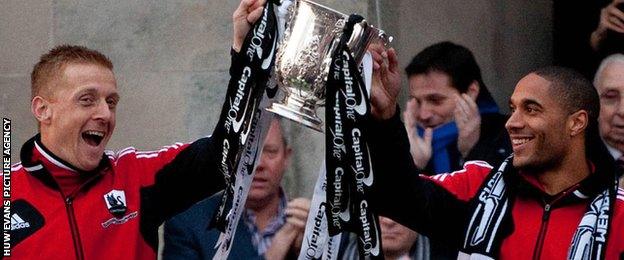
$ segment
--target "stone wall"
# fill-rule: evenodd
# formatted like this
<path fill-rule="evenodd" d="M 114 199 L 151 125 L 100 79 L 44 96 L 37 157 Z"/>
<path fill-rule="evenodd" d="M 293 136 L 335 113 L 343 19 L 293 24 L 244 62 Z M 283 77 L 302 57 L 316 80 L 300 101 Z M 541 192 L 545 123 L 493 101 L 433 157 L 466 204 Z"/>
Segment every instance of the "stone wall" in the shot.
<path fill-rule="evenodd" d="M 99 50 L 109 56 L 114 62 L 119 91 L 122 97 L 117 114 L 117 128 L 108 148 L 115 150 L 131 145 L 141 149 L 153 149 L 178 141 L 186 142 L 210 134 L 217 120 L 228 79 L 229 55 L 231 40 L 231 14 L 239 2 L 232 0 L 125 1 L 117 0 L 3 0 L 0 4 L 0 113 L 13 119 L 13 161 L 18 161 L 19 146 L 37 132 L 35 121 L 29 111 L 30 84 L 29 77 L 32 67 L 40 55 L 58 44 L 78 44 Z M 321 3 L 346 13 L 359 12 L 394 36 L 402 68 L 406 65 L 414 54 L 428 45 L 443 40 L 451 40 L 465 45 L 473 50 L 482 68 L 486 82 L 499 103 L 504 105 L 516 82 L 522 74 L 534 67 L 551 63 L 551 1 L 476 0 L 472 1 L 448 0 L 443 1 L 377 0 L 317 0 Z M 285 177 L 284 184 L 289 196 L 307 196 L 311 194 L 323 154 L 323 135 L 286 122 L 287 133 L 295 151 L 290 170 Z"/>

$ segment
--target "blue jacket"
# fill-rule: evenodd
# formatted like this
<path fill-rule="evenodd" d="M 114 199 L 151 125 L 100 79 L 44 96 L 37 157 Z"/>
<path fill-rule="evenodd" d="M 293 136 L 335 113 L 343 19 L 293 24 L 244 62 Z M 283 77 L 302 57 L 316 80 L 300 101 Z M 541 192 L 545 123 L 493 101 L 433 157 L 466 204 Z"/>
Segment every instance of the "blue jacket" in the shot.
<path fill-rule="evenodd" d="M 165 231 L 164 236 L 165 242 L 163 254 L 163 259 L 167 260 L 172 259 L 212 259 L 216 251 L 215 246 L 220 233 L 217 229 L 210 229 L 209 224 L 213 215 L 217 209 L 221 194 L 221 192 L 199 202 L 187 210 L 172 218 L 165 223 Z M 228 259 L 264 259 L 263 256 L 258 255 L 256 248 L 252 243 L 251 232 L 241 219 L 238 224 L 231 250 Z"/>

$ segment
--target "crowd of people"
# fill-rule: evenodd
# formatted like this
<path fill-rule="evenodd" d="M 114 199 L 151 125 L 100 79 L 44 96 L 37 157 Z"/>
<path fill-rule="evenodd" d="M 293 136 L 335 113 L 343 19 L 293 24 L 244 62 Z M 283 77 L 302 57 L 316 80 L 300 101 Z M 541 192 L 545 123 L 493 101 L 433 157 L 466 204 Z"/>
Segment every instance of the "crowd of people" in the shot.
<path fill-rule="evenodd" d="M 371 96 L 372 112 L 370 147 L 376 175 L 371 197 L 380 216 L 383 251 L 387 259 L 624 259 L 624 107 L 624 0 L 615 0 L 602 10 L 599 26 L 588 40 L 598 55 L 605 55 L 592 81 L 570 69 L 553 66 L 535 69 L 518 81 L 513 93 L 507 100 L 510 113 L 504 115 L 487 88 L 473 53 L 466 47 L 447 41 L 428 46 L 414 56 L 402 74 L 398 66 L 399 58 L 393 49 L 377 45 L 370 46 L 374 66 Z M 80 46 L 60 45 L 45 53 L 33 69 L 31 77 L 31 110 L 38 123 L 38 133 L 23 145 L 20 152 L 21 162 L 12 166 L 13 186 L 11 219 L 12 257 L 20 259 L 156 259 L 159 246 L 158 227 L 164 223 L 163 259 L 212 259 L 220 232 L 209 225 L 225 185 L 210 136 L 187 144 L 177 143 L 155 151 L 138 151 L 131 147 L 114 152 L 104 150 L 114 131 L 116 106 L 120 101 L 112 62 L 100 52 Z M 272 119 L 231 250 L 230 259 L 293 259 L 299 254 L 311 201 L 306 198 L 289 199 L 282 188 L 281 181 L 294 149 L 289 146 L 280 119 Z M 264 0 L 242 0 L 233 17 L 233 56 L 239 55 L 242 43 L 252 25 L 262 14 Z M 344 233 L 338 259 L 357 259 L 357 237 Z M 409 84 L 407 103 L 402 108 L 397 104 L 403 76 Z"/>

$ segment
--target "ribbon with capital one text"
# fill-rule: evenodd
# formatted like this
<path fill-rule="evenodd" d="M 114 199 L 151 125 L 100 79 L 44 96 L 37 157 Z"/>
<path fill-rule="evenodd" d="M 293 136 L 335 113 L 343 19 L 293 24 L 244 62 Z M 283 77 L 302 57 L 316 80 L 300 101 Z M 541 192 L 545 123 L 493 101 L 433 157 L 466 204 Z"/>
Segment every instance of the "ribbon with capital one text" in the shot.
<path fill-rule="evenodd" d="M 277 18 L 275 11 L 275 1 L 266 1 L 262 15 L 247 34 L 240 51 L 233 60 L 230 70 L 231 76 L 221 114 L 213 135 L 213 143 L 218 159 L 219 172 L 224 176 L 226 187 L 221 198 L 219 206 L 212 220 L 210 225 L 221 231 L 217 244 L 214 259 L 226 259 L 230 252 L 238 221 L 243 212 L 245 203 L 257 163 L 260 157 L 265 137 L 273 114 L 264 110 L 273 102 L 277 92 L 277 86 L 270 78 L 273 69 L 279 36 Z"/>
<path fill-rule="evenodd" d="M 367 86 L 371 86 L 369 78 L 366 84 L 346 43 L 350 37 L 354 25 L 362 20 L 361 16 L 351 14 L 344 28 L 343 35 L 337 48 L 333 54 L 326 87 L 326 108 L 325 112 L 326 134 L 326 143 L 325 170 L 317 181 L 299 259 L 335 259 L 339 248 L 341 232 L 354 232 L 358 238 L 358 246 L 360 257 L 364 259 L 383 259 L 380 230 L 378 216 L 371 211 L 372 206 L 367 195 L 373 185 L 374 177 L 367 141 L 368 133 L 365 126 L 370 118 L 370 104 Z M 369 62 L 362 68 L 371 74 L 372 62 L 367 55 Z M 326 211 L 324 217 L 318 213 L 322 210 Z"/>

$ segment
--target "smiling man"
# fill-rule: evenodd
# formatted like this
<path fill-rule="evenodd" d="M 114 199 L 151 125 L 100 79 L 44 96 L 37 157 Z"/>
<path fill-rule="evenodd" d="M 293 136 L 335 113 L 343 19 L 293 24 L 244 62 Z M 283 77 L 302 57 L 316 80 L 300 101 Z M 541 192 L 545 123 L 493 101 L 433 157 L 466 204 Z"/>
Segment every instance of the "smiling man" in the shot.
<path fill-rule="evenodd" d="M 427 47 L 415 56 L 405 70 L 408 77 L 410 98 L 404 111 L 404 119 L 414 163 L 428 174 L 442 173 L 461 169 L 464 161 L 481 160 L 494 164 L 502 162 L 512 148 L 504 126 L 507 117 L 499 113 L 498 106 L 492 97 L 482 78 L 481 71 L 473 54 L 466 47 L 449 42 L 440 42 Z"/>
<path fill-rule="evenodd" d="M 116 120 L 115 111 L 119 98 L 117 91 L 115 77 L 112 71 L 113 65 L 107 58 L 93 51 L 78 47 L 62 46 L 53 50 L 42 58 L 33 71 L 32 76 L 32 95 L 31 110 L 38 121 L 41 135 L 40 142 L 50 149 L 51 153 L 63 159 L 77 169 L 88 170 L 95 169 L 101 160 L 105 147 L 108 142 L 115 127 Z M 84 60 L 79 60 L 80 55 L 84 55 Z M 57 73 L 61 75 L 49 75 Z"/>
<path fill-rule="evenodd" d="M 140 152 L 131 147 L 116 152 L 104 151 L 115 129 L 117 105 L 120 99 L 111 61 L 101 53 L 81 46 L 61 45 L 44 54 L 34 67 L 31 78 L 31 110 L 39 125 L 39 133 L 24 144 L 21 150 L 21 163 L 12 166 L 11 233 L 12 256 L 16 259 L 156 259 L 158 226 L 167 219 L 223 188 L 223 180 L 217 169 L 211 138 L 202 138 L 190 144 L 177 143 L 155 151 Z M 242 41 L 252 24 L 262 13 L 264 0 L 243 0 L 233 16 L 234 34 L 233 50 L 238 51 Z M 233 60 L 239 54 L 233 53 Z"/>
<path fill-rule="evenodd" d="M 561 67 L 547 67 L 530 73 L 518 82 L 509 102 L 512 113 L 505 126 L 511 138 L 514 153 L 500 165 L 493 166 L 481 161 L 467 162 L 460 171 L 432 176 L 421 176 L 411 160 L 407 138 L 396 111 L 396 99 L 399 87 L 395 80 L 383 79 L 373 86 L 380 92 L 386 93 L 385 97 L 374 100 L 376 122 L 371 125 L 373 139 L 369 145 L 372 150 L 377 183 L 373 194 L 379 214 L 387 216 L 437 241 L 445 241 L 460 249 L 459 259 L 623 259 L 624 251 L 624 191 L 617 188 L 616 164 L 598 137 L 599 98 L 591 83 L 576 72 Z M 379 73 L 385 78 L 396 76 L 391 73 Z"/>

